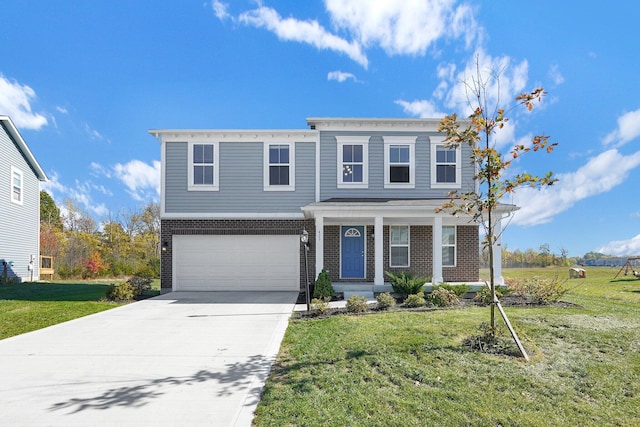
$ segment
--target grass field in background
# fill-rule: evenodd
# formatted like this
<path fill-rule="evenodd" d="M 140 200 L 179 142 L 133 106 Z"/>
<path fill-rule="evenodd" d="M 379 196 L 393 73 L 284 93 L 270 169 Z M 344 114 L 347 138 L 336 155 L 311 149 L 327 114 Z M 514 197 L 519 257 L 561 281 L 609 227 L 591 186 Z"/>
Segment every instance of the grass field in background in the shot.
<path fill-rule="evenodd" d="M 460 345 L 464 338 L 478 333 L 478 325 L 489 320 L 489 307 L 476 307 L 412 313 L 398 312 L 353 316 L 343 315 L 320 319 L 292 319 L 253 422 L 258 426 L 458 426 L 462 425 L 511 426 L 635 426 L 640 418 L 640 280 L 630 277 L 612 281 L 618 269 L 604 268 L 587 268 L 587 278 L 567 281 L 571 290 L 561 300 L 575 304 L 569 307 L 552 306 L 530 308 L 510 307 L 505 309 L 532 359 L 528 364 L 521 358 L 475 352 Z M 506 269 L 504 277 L 553 276 L 568 277 L 568 268 L 554 269 Z"/>

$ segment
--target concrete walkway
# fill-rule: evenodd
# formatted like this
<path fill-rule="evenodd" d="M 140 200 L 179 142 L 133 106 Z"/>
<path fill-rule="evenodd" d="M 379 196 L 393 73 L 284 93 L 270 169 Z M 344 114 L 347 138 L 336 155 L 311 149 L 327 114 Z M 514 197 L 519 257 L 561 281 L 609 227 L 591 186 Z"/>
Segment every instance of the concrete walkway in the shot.
<path fill-rule="evenodd" d="M 0 425 L 18 426 L 250 426 L 263 386 L 279 348 L 297 297 L 296 292 L 214 292 L 175 292 L 0 341 Z"/>

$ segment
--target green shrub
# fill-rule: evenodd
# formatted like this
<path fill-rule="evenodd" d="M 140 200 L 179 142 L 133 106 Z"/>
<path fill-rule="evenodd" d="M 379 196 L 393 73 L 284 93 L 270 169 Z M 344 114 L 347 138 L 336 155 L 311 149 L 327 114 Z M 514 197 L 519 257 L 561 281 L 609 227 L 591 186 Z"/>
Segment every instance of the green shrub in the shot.
<path fill-rule="evenodd" d="M 471 289 L 471 287 L 467 285 L 452 285 L 447 283 L 443 283 L 435 286 L 431 289 L 433 290 L 437 290 L 435 289 L 442 288 L 454 293 L 459 299 Z"/>
<path fill-rule="evenodd" d="M 107 291 L 107 298 L 111 300 L 118 301 L 125 301 L 132 300 L 135 295 L 135 288 L 128 282 L 117 284 L 111 284 Z"/>
<path fill-rule="evenodd" d="M 145 265 L 145 266 L 139 269 L 135 272 L 134 276 L 141 278 L 145 278 L 152 279 L 156 277 L 155 272 L 151 266 L 149 265 Z"/>
<path fill-rule="evenodd" d="M 431 292 L 429 299 L 432 304 L 436 306 L 442 307 L 446 307 L 454 305 L 459 303 L 459 299 L 457 295 L 453 292 L 443 287 L 438 287 Z"/>
<path fill-rule="evenodd" d="M 395 299 L 390 293 L 386 292 L 387 293 L 382 293 L 377 295 L 376 298 L 377 304 L 377 308 L 380 310 L 386 310 L 395 306 L 396 302 Z"/>
<path fill-rule="evenodd" d="M 349 313 L 360 313 L 365 312 L 369 309 L 367 300 L 364 296 L 354 295 L 348 299 L 346 304 L 346 308 Z"/>
<path fill-rule="evenodd" d="M 429 279 L 425 277 L 413 277 L 413 273 L 407 273 L 403 272 L 396 274 L 387 271 L 386 274 L 389 278 L 393 289 L 395 293 L 400 294 L 404 299 L 409 295 L 417 294 L 423 291 L 424 285 Z"/>
<path fill-rule="evenodd" d="M 152 278 L 135 276 L 126 281 L 131 285 L 134 290 L 134 296 L 143 295 L 150 292 L 152 288 L 151 289 Z"/>
<path fill-rule="evenodd" d="M 331 298 L 335 293 L 335 292 L 332 286 L 331 280 L 327 271 L 323 268 L 321 272 L 318 275 L 318 277 L 315 283 L 313 295 L 314 298 Z"/>
<path fill-rule="evenodd" d="M 405 299 L 404 303 L 406 307 L 411 308 L 422 307 L 426 305 L 426 301 L 423 295 L 417 294 L 411 294 Z"/>
<path fill-rule="evenodd" d="M 474 301 L 478 302 L 482 304 L 489 304 L 492 302 L 491 297 L 491 293 L 489 287 L 483 286 L 480 290 L 479 289 L 474 297 Z M 503 295 L 503 289 L 496 287 L 495 289 L 495 293 L 499 300 Z"/>
<path fill-rule="evenodd" d="M 312 298 L 310 305 L 310 309 L 318 314 L 325 314 L 329 312 L 330 308 L 330 307 L 327 301 L 323 299 L 318 298 L 314 298 L 313 300 Z"/>
<path fill-rule="evenodd" d="M 545 304 L 557 301 L 570 290 L 566 285 L 568 279 L 560 279 L 557 275 L 551 279 L 536 276 L 521 280 L 512 280 L 509 286 L 511 293 L 525 297 L 533 301 L 541 304 Z"/>

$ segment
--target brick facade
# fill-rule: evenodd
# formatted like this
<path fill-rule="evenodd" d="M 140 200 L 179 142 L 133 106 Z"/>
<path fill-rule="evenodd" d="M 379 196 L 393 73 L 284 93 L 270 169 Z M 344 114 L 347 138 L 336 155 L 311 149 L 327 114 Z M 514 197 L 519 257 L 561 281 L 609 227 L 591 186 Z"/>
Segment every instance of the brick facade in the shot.
<path fill-rule="evenodd" d="M 161 246 L 166 247 L 161 253 L 161 288 L 164 293 L 172 290 L 172 235 L 299 235 L 301 230 L 306 229 L 309 233 L 311 241 L 315 233 L 315 220 L 232 220 L 228 219 L 222 220 L 194 219 L 161 219 Z M 312 241 L 307 255 L 308 261 L 309 279 L 312 284 L 315 280 L 315 248 Z M 300 289 L 304 289 L 306 284 L 305 255 L 301 244 L 300 257 Z"/>

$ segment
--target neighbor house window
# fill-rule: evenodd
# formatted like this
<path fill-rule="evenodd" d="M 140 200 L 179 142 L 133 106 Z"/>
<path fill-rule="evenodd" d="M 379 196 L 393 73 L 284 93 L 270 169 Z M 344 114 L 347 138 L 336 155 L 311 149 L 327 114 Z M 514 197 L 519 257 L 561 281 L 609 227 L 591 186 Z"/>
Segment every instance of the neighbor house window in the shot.
<path fill-rule="evenodd" d="M 409 226 L 389 226 L 390 240 L 390 267 L 409 267 Z"/>
<path fill-rule="evenodd" d="M 461 188 L 460 146 L 454 148 L 448 147 L 444 144 L 444 137 L 431 137 L 431 186 L 434 188 Z"/>
<path fill-rule="evenodd" d="M 415 188 L 415 137 L 385 137 L 385 152 L 384 156 L 385 166 L 385 188 Z"/>
<path fill-rule="evenodd" d="M 218 178 L 219 174 L 218 155 L 218 147 L 217 143 L 201 143 L 193 142 L 189 144 L 189 161 L 188 191 L 214 191 L 218 190 Z"/>
<path fill-rule="evenodd" d="M 295 189 L 294 184 L 294 145 L 291 143 L 270 143 L 265 145 L 265 165 L 264 190 L 269 191 L 291 191 Z"/>
<path fill-rule="evenodd" d="M 24 198 L 23 189 L 23 175 L 22 171 L 16 168 L 11 167 L 11 202 L 21 205 L 23 204 L 23 196 Z"/>
<path fill-rule="evenodd" d="M 454 267 L 456 264 L 456 226 L 442 226 L 442 263 L 443 267 Z"/>
<path fill-rule="evenodd" d="M 368 184 L 368 141 L 369 137 L 355 136 L 337 136 L 337 157 L 338 161 L 337 168 L 338 173 L 337 184 L 338 188 L 367 188 Z"/>

